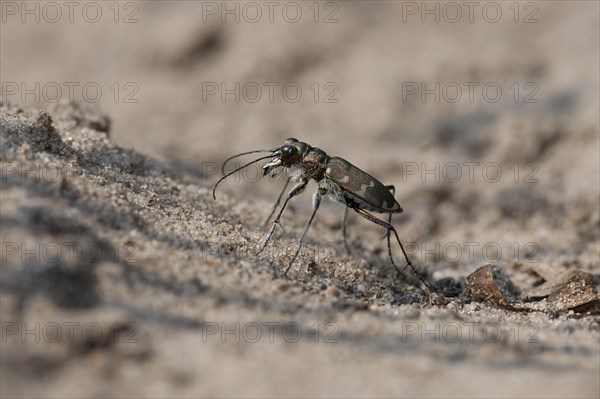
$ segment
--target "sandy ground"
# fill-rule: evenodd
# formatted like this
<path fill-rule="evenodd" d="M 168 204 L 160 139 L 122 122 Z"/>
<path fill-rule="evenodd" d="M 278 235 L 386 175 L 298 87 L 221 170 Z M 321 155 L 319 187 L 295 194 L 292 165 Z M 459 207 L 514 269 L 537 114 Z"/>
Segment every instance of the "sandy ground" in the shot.
<path fill-rule="evenodd" d="M 280 2 L 271 17 L 264 3 L 228 3 L 235 13 L 224 17 L 221 2 L 183 2 L 97 3 L 102 13 L 97 22 L 77 7 L 70 22 L 66 7 L 58 21 L 50 22 L 53 10 L 39 2 L 39 21 L 21 14 L 20 3 L 2 2 L 0 141 L 1 178 L 0 211 L 2 253 L 0 304 L 2 332 L 0 370 L 2 397 L 295 397 L 299 396 L 472 397 L 600 397 L 600 321 L 597 291 L 600 285 L 599 6 L 594 2 L 482 3 L 453 23 L 454 11 L 443 3 L 428 2 L 439 14 L 439 21 L 423 11 L 421 2 L 347 2 L 297 3 L 302 16 Z M 439 292 L 423 291 L 409 270 L 399 279 L 389 262 L 383 233 L 351 215 L 349 222 L 350 254 L 341 245 L 342 206 L 324 201 L 301 254 L 286 278 L 282 276 L 308 217 L 314 184 L 290 206 L 266 251 L 255 253 L 268 228 L 262 226 L 283 179 L 257 178 L 258 167 L 224 181 L 213 201 L 211 189 L 220 176 L 219 165 L 228 156 L 251 149 L 276 147 L 291 135 L 347 159 L 396 189 L 396 197 L 405 210 L 394 223 L 415 264 Z M 495 265 L 495 279 L 481 272 L 467 281 L 467 277 L 487 263 Z M 395 259 L 403 266 L 400 248 L 393 246 Z M 248 5 L 263 10 L 259 20 Z"/>

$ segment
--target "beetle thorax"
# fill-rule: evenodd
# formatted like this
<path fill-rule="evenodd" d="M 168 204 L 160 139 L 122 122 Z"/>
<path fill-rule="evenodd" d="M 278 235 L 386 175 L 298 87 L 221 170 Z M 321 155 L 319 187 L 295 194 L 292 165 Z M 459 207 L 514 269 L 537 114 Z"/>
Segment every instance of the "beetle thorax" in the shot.
<path fill-rule="evenodd" d="M 329 158 L 327 154 L 323 151 L 317 148 L 313 147 L 308 152 L 304 157 L 301 162 L 300 166 L 302 170 L 304 175 L 309 178 L 313 179 L 317 181 L 321 181 L 325 177 L 325 172 Z"/>

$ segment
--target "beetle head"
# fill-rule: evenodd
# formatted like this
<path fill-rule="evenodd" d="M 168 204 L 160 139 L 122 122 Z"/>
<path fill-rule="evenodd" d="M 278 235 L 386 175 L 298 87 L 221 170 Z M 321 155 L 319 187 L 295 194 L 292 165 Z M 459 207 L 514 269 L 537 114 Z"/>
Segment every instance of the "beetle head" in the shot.
<path fill-rule="evenodd" d="M 300 162 L 309 148 L 309 146 L 305 143 L 301 142 L 294 138 L 287 138 L 282 146 L 273 151 L 278 155 L 275 159 L 263 166 L 263 175 L 266 175 L 279 166 L 288 167 Z"/>
<path fill-rule="evenodd" d="M 300 142 L 294 138 L 289 138 L 284 141 L 284 145 L 280 147 L 280 157 L 282 165 L 287 167 L 292 165 L 300 161 L 304 155 L 307 149 L 307 144 Z"/>

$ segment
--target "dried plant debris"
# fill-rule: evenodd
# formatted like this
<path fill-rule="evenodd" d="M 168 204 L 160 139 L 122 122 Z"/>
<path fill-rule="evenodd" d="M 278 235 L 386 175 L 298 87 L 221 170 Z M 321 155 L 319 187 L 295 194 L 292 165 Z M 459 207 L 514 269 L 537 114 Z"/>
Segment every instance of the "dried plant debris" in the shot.
<path fill-rule="evenodd" d="M 474 299 L 481 299 L 506 309 L 518 311 L 542 311 L 562 313 L 571 311 L 578 313 L 600 314 L 600 297 L 593 286 L 593 276 L 588 273 L 578 270 L 561 273 L 539 286 L 529 289 L 521 296 L 518 290 L 504 272 L 497 266 L 488 264 L 478 269 L 467 277 L 467 284 Z"/>
<path fill-rule="evenodd" d="M 600 296 L 595 291 L 592 285 L 593 278 L 591 274 L 578 270 L 559 275 L 556 280 L 560 281 L 562 284 L 552 281 L 550 283 L 558 288 L 548 296 L 548 304 L 556 311 L 565 311 L 572 310 L 579 313 L 588 312 L 596 314 L 600 314 Z"/>
<path fill-rule="evenodd" d="M 476 299 L 481 299 L 492 303 L 504 308 L 511 310 L 524 310 L 516 308 L 513 304 L 518 297 L 519 292 L 505 273 L 498 267 L 494 265 L 488 264 L 481 267 L 467 277 L 467 284 L 470 290 L 472 296 Z"/>
<path fill-rule="evenodd" d="M 578 276 L 586 280 L 591 287 L 593 278 L 590 274 L 578 270 L 574 271 L 570 271 L 556 274 L 553 276 L 545 278 L 546 281 L 540 285 L 530 289 L 525 292 L 527 299 L 541 299 L 546 298 L 558 291 L 559 291 L 568 284 L 570 279 L 575 276 Z"/>

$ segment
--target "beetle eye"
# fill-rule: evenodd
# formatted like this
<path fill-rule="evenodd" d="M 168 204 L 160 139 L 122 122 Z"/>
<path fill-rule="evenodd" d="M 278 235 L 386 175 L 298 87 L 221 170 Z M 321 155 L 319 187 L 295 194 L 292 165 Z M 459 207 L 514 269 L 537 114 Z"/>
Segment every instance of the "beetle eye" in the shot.
<path fill-rule="evenodd" d="M 289 146 L 285 145 L 287 146 L 283 146 L 281 150 L 282 154 L 283 157 L 288 158 L 292 157 L 297 154 L 298 150 L 295 146 Z"/>

